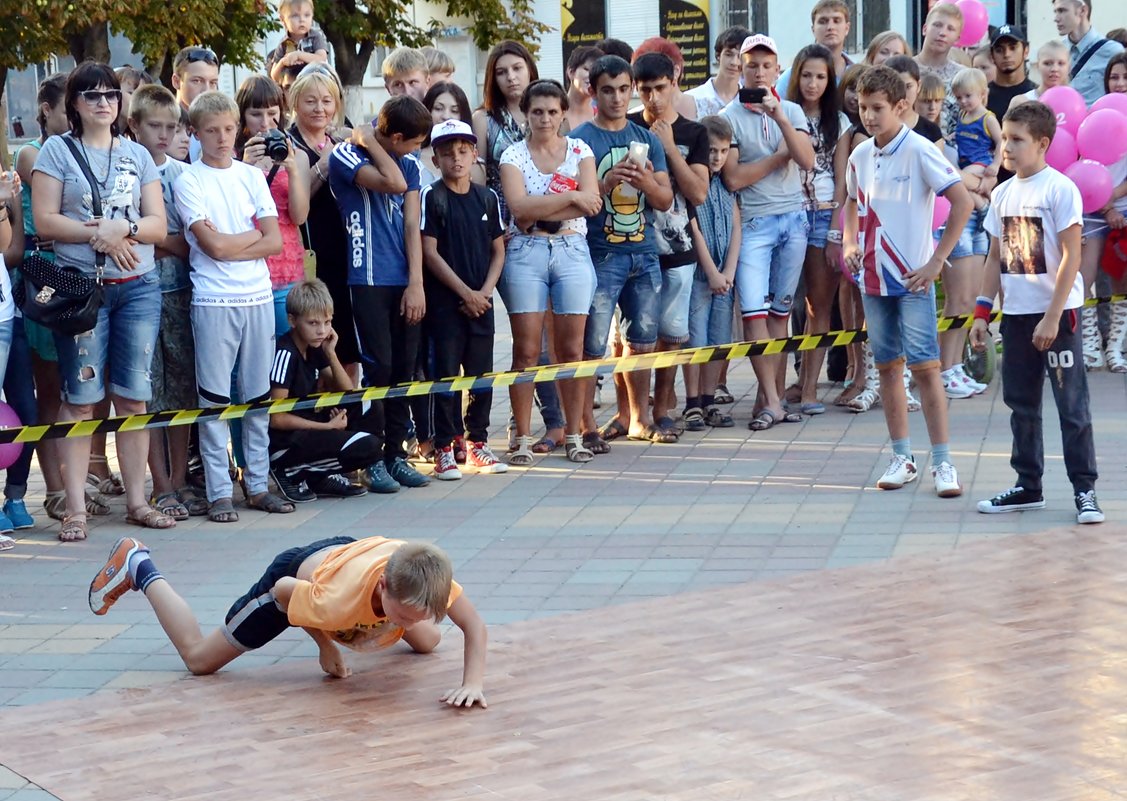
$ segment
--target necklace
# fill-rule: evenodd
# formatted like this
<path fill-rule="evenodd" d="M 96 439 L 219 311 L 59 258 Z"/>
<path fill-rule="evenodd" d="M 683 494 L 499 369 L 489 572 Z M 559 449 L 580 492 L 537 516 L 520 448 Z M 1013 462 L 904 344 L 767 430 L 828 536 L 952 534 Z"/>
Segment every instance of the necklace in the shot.
<path fill-rule="evenodd" d="M 107 156 L 106 168 L 104 177 L 98 182 L 102 189 L 106 189 L 112 166 L 112 152 L 115 140 L 111 140 L 111 144 Z M 79 137 L 79 143 L 88 164 L 92 164 L 84 143 Z M 93 174 L 93 168 L 91 165 L 91 171 Z"/>

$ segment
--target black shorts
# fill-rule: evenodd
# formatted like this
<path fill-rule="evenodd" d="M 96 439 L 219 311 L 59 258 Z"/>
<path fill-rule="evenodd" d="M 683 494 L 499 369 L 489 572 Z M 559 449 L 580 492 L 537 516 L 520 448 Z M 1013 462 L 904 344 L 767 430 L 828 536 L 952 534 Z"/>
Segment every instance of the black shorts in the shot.
<path fill-rule="evenodd" d="M 279 608 L 272 595 L 272 589 L 279 579 L 286 577 L 295 577 L 304 560 L 319 551 L 355 542 L 354 537 L 338 536 L 317 541 L 310 544 L 289 549 L 277 555 L 260 579 L 240 598 L 232 605 L 226 616 L 223 631 L 228 642 L 237 649 L 244 652 L 260 648 L 290 627 L 286 612 Z"/>

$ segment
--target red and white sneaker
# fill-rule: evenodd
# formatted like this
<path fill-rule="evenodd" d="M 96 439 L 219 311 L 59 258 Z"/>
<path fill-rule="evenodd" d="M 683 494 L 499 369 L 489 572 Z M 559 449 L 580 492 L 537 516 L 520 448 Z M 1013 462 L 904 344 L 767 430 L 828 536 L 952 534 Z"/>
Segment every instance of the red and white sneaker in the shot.
<path fill-rule="evenodd" d="M 447 481 L 460 480 L 462 476 L 455 458 L 455 454 L 452 446 L 447 446 L 443 448 L 436 448 L 433 453 L 434 457 L 434 475 L 436 479 Z"/>
<path fill-rule="evenodd" d="M 88 599 L 90 609 L 96 615 L 104 615 L 119 598 L 134 587 L 128 568 L 130 558 L 136 553 L 143 552 L 147 553 L 149 549 L 136 539 L 125 537 L 118 540 L 113 547 L 108 559 L 90 584 Z"/>
<path fill-rule="evenodd" d="M 503 473 L 508 471 L 508 464 L 497 459 L 486 442 L 469 442 L 467 450 L 467 463 L 475 468 L 478 473 L 489 474 Z"/>

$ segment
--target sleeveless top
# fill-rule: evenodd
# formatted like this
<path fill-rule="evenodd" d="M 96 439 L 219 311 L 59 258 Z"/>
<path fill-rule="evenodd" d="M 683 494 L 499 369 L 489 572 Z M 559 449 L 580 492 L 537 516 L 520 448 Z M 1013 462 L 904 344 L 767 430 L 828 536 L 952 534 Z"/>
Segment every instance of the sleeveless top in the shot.
<path fill-rule="evenodd" d="M 333 288 L 346 286 L 348 256 L 347 251 L 347 237 L 336 201 L 326 181 L 311 197 L 307 224 L 310 248 L 316 252 L 318 276 Z M 288 131 L 295 145 L 306 153 L 309 158 L 311 168 L 321 160 L 322 152 L 306 144 L 294 122 Z M 333 144 L 341 141 L 333 137 Z"/>
<path fill-rule="evenodd" d="M 272 289 L 280 289 L 301 280 L 304 276 L 304 249 L 299 228 L 291 219 L 289 213 L 289 173 L 283 168 L 279 168 L 269 186 L 270 192 L 277 208 L 279 225 L 283 246 L 282 253 L 267 257 L 266 261 L 270 274 Z"/>
<path fill-rule="evenodd" d="M 499 198 L 502 224 L 507 228 L 511 221 L 511 215 L 502 192 L 500 173 L 500 163 L 501 157 L 507 149 L 525 138 L 524 132 L 507 109 L 501 111 L 502 120 L 500 124 L 492 115 L 487 114 L 486 179 L 487 187 L 493 190 Z"/>
<path fill-rule="evenodd" d="M 963 122 L 961 116 L 955 131 L 955 142 L 958 153 L 958 167 L 964 168 L 972 164 L 990 165 L 993 161 L 994 143 L 986 129 L 985 123 L 987 118 L 994 116 L 990 111 L 984 111 L 982 115 L 970 122 Z"/>
<path fill-rule="evenodd" d="M 24 233 L 28 240 L 25 245 L 30 251 L 32 248 L 30 238 L 35 236 L 36 234 L 31 207 L 31 181 L 21 183 L 21 204 L 23 215 L 23 223 Z M 42 148 L 42 143 L 38 138 L 27 143 L 25 146 L 30 147 L 38 151 Z M 20 152 L 24 148 L 20 148 L 16 155 L 17 161 Z"/>

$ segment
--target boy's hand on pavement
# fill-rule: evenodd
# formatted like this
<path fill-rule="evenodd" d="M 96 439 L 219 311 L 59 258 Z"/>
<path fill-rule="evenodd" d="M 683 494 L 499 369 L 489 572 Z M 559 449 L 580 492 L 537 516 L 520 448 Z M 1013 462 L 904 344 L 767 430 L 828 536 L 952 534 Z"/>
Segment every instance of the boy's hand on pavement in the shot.
<path fill-rule="evenodd" d="M 351 670 L 345 663 L 342 655 L 339 649 L 334 646 L 320 649 L 320 665 L 325 672 L 329 675 L 338 678 L 346 678 L 351 675 Z"/>
<path fill-rule="evenodd" d="M 483 708 L 487 708 L 487 704 L 482 687 L 473 685 L 463 685 L 461 688 L 449 690 L 439 700 L 451 706 L 470 708 L 476 703 Z"/>

